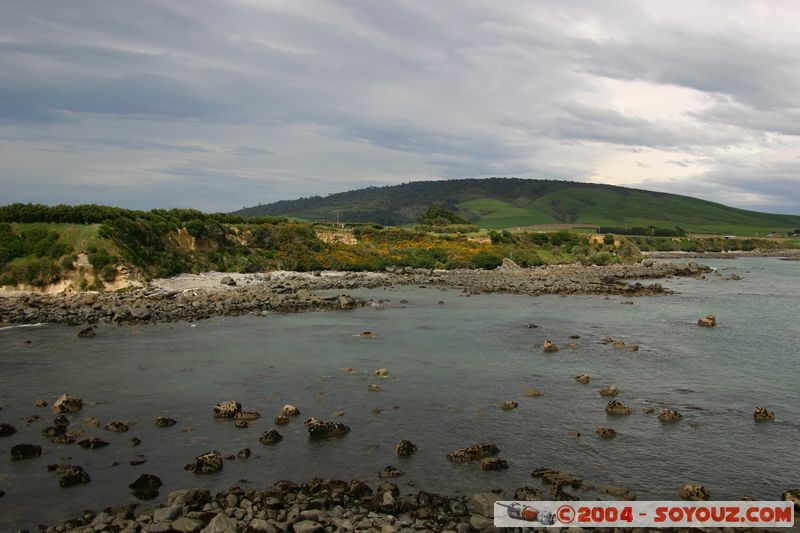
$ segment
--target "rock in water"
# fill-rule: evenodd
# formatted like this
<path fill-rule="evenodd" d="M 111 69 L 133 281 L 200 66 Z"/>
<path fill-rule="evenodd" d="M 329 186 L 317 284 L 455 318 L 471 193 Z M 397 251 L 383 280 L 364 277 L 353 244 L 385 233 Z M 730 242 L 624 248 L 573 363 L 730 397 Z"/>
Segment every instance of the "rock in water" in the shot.
<path fill-rule="evenodd" d="M 41 446 L 32 444 L 19 444 L 11 447 L 10 453 L 11 461 L 13 462 L 25 459 L 41 456 L 42 450 Z"/>
<path fill-rule="evenodd" d="M 487 471 L 495 471 L 508 469 L 508 464 L 505 460 L 495 457 L 490 458 L 486 458 L 482 460 L 480 465 L 482 470 Z"/>
<path fill-rule="evenodd" d="M 269 431 L 265 431 L 260 437 L 259 440 L 262 444 L 269 445 L 276 444 L 283 440 L 283 436 L 275 429 L 270 429 Z"/>
<path fill-rule="evenodd" d="M 549 353 L 554 353 L 559 351 L 559 347 L 556 344 L 549 340 L 545 340 L 543 346 L 543 348 L 544 352 Z"/>
<path fill-rule="evenodd" d="M 697 326 L 710 327 L 716 326 L 716 317 L 713 315 L 708 315 L 704 317 L 699 319 L 697 323 L 699 325 Z"/>
<path fill-rule="evenodd" d="M 452 451 L 447 454 L 447 458 L 452 461 L 460 463 L 478 461 L 488 457 L 496 456 L 500 451 L 496 445 L 488 443 L 482 443 Z"/>
<path fill-rule="evenodd" d="M 615 385 L 612 385 L 601 388 L 599 392 L 602 397 L 613 397 L 618 395 L 620 391 Z"/>
<path fill-rule="evenodd" d="M 662 422 L 675 422 L 680 420 L 684 417 L 676 410 L 672 409 L 662 409 L 658 415 L 658 419 Z"/>
<path fill-rule="evenodd" d="M 564 485 L 569 485 L 574 488 L 581 488 L 583 481 L 582 479 L 567 472 L 544 467 L 536 469 L 531 473 L 532 477 L 541 477 L 546 483 L 559 486 Z"/>
<path fill-rule="evenodd" d="M 0 437 L 10 436 L 16 433 L 17 429 L 13 425 L 9 424 L 2 423 L 1 425 L 0 423 Z"/>
<path fill-rule="evenodd" d="M 129 486 L 133 491 L 134 497 L 144 500 L 149 500 L 157 497 L 159 493 L 158 489 L 162 486 L 162 481 L 157 476 L 149 474 L 142 474 L 133 482 Z"/>
<path fill-rule="evenodd" d="M 75 465 L 52 465 L 47 468 L 54 471 L 60 476 L 59 483 L 61 487 L 70 487 L 76 485 L 89 483 L 91 479 L 87 472 L 80 466 Z"/>
<path fill-rule="evenodd" d="M 616 415 L 628 415 L 631 413 L 631 409 L 620 402 L 615 400 L 610 400 L 605 409 L 606 413 Z"/>
<path fill-rule="evenodd" d="M 398 456 L 403 457 L 408 457 L 415 453 L 417 449 L 415 444 L 408 440 L 402 440 L 397 443 L 396 448 L 396 452 Z"/>
<path fill-rule="evenodd" d="M 518 402 L 511 400 L 507 401 L 506 401 L 501 404 L 501 408 L 504 410 L 512 410 L 517 408 L 518 406 Z"/>
<path fill-rule="evenodd" d="M 526 397 L 540 397 L 544 396 L 544 392 L 537 389 L 525 389 L 524 393 Z"/>
<path fill-rule="evenodd" d="M 84 439 L 78 442 L 79 446 L 85 449 L 96 449 L 108 446 L 109 443 L 99 438 L 95 437 L 89 437 L 91 438 Z"/>
<path fill-rule="evenodd" d="M 756 407 L 754 410 L 754 419 L 757 421 L 774 421 L 775 416 L 773 411 L 763 407 Z"/>
<path fill-rule="evenodd" d="M 379 392 L 382 390 L 380 386 L 376 384 L 369 384 L 367 390 L 368 388 L 368 392 Z"/>
<path fill-rule="evenodd" d="M 224 401 L 214 406 L 213 411 L 213 416 L 216 418 L 233 418 L 237 413 L 241 411 L 241 403 L 234 401 Z"/>
<path fill-rule="evenodd" d="M 325 421 L 321 421 L 313 417 L 311 417 L 304 422 L 309 433 L 309 437 L 314 439 L 321 438 L 339 437 L 344 435 L 350 431 L 350 427 L 344 424 Z"/>
<path fill-rule="evenodd" d="M 597 435 L 602 438 L 607 439 L 611 439 L 617 436 L 617 432 L 613 428 L 603 427 L 599 427 L 596 431 Z"/>
<path fill-rule="evenodd" d="M 279 426 L 288 424 L 290 420 L 287 416 L 281 415 L 277 415 L 274 419 L 274 423 Z"/>
<path fill-rule="evenodd" d="M 82 410 L 83 403 L 81 399 L 72 396 L 68 394 L 64 394 L 56 400 L 53 406 L 53 411 L 57 414 L 66 414 L 76 412 Z"/>
<path fill-rule="evenodd" d="M 708 489 L 704 486 L 697 484 L 687 483 L 678 490 L 679 497 L 685 500 L 700 501 L 707 501 L 710 495 Z"/>
<path fill-rule="evenodd" d="M 379 478 L 389 478 L 400 477 L 405 475 L 405 473 L 398 469 L 391 466 L 387 466 L 379 472 Z"/>
<path fill-rule="evenodd" d="M 160 416 L 155 419 L 155 425 L 158 427 L 169 427 L 174 425 L 178 422 L 176 420 L 168 417 L 162 417 Z"/>
<path fill-rule="evenodd" d="M 236 413 L 234 417 L 238 421 L 252 421 L 256 420 L 260 418 L 260 413 L 256 411 L 241 411 Z"/>
<path fill-rule="evenodd" d="M 300 414 L 300 412 L 298 408 L 291 404 L 287 404 L 282 407 L 282 415 L 288 417 L 292 416 L 296 416 Z"/>
<path fill-rule="evenodd" d="M 83 338 L 90 338 L 96 336 L 97 334 L 94 328 L 95 327 L 90 326 L 86 328 L 81 330 L 77 333 L 77 336 Z"/>
<path fill-rule="evenodd" d="M 586 374 L 580 374 L 582 375 L 575 376 L 575 380 L 579 383 L 584 384 L 588 384 L 590 381 L 590 376 Z"/>
<path fill-rule="evenodd" d="M 123 422 L 117 421 L 112 421 L 104 426 L 105 429 L 112 432 L 126 432 L 130 429 L 129 425 Z"/>
<path fill-rule="evenodd" d="M 194 462 L 185 466 L 185 470 L 191 471 L 197 474 L 202 474 L 220 472 L 223 468 L 223 460 L 221 454 L 217 451 L 212 451 L 195 457 Z"/>

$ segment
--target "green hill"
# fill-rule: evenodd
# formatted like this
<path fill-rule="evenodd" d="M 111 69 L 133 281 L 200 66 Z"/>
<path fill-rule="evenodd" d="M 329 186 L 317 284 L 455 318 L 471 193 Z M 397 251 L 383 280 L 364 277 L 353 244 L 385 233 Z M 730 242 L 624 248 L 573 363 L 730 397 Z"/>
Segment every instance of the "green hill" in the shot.
<path fill-rule="evenodd" d="M 401 225 L 414 222 L 419 214 L 434 204 L 454 211 L 472 223 L 488 229 L 508 228 L 552 224 L 582 224 L 622 228 L 655 226 L 661 228 L 681 227 L 694 233 L 715 232 L 747 235 L 800 228 L 800 216 L 772 214 L 744 210 L 690 197 L 609 185 L 562 181 L 507 178 L 489 178 L 439 181 L 419 181 L 393 186 L 373 187 L 335 194 L 264 204 L 236 211 L 235 216 L 282 215 L 314 221 L 329 221 L 339 219 L 344 222 L 371 222 L 387 225 Z"/>

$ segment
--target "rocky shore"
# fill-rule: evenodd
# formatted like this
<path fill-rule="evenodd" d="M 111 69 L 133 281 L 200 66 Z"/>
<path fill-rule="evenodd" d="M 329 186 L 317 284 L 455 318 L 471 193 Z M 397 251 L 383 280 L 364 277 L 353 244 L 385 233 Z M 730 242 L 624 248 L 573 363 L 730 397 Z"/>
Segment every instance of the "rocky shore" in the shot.
<path fill-rule="evenodd" d="M 601 266 L 561 265 L 524 269 L 507 260 L 500 268 L 493 270 L 441 270 L 398 268 L 376 273 L 337 272 L 238 274 L 211 273 L 202 275 L 186 275 L 154 281 L 144 288 L 112 292 L 87 292 L 69 295 L 17 294 L 0 297 L 0 323 L 23 323 L 52 322 L 74 324 L 191 321 L 213 317 L 274 312 L 294 312 L 349 309 L 364 305 L 365 301 L 345 295 L 323 297 L 310 293 L 315 290 L 342 290 L 407 285 L 448 287 L 475 294 L 496 292 L 535 295 L 556 294 L 560 295 L 583 294 L 651 295 L 669 293 L 659 284 L 630 283 L 625 280 L 666 278 L 673 276 L 699 276 L 708 269 L 695 263 L 683 264 L 656 263 L 647 260 L 640 264 Z"/>
<path fill-rule="evenodd" d="M 780 249 L 776 250 L 731 251 L 723 252 L 694 252 L 672 251 L 664 251 L 642 252 L 647 258 L 668 259 L 730 259 L 760 257 L 778 257 L 787 260 L 800 260 L 800 250 L 796 249 Z"/>

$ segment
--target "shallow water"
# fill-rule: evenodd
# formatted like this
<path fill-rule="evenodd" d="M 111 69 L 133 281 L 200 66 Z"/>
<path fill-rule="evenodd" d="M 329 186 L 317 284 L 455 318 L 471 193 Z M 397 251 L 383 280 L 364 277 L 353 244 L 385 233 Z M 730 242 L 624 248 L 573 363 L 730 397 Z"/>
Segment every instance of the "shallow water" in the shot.
<path fill-rule="evenodd" d="M 392 301 L 354 311 L 214 319 L 200 322 L 124 327 L 100 326 L 95 339 L 76 338 L 78 328 L 53 325 L 0 330 L 0 422 L 13 423 L 20 432 L 0 440 L 0 531 L 61 521 L 86 509 L 135 500 L 126 487 L 143 472 L 156 474 L 163 480 L 162 497 L 174 489 L 201 486 L 219 490 L 237 484 L 265 488 L 280 479 L 303 481 L 315 476 L 377 480 L 377 471 L 390 464 L 408 473 L 397 480 L 407 493 L 422 490 L 462 493 L 539 484 L 529 473 L 540 465 L 568 470 L 597 485 L 625 485 L 641 499 L 675 499 L 678 486 L 690 480 L 708 485 L 713 499 L 737 499 L 743 495 L 772 500 L 799 482 L 800 390 L 799 263 L 762 258 L 704 261 L 727 275 L 738 272 L 742 281 L 675 279 L 665 281 L 677 294 L 628 300 L 620 297 L 532 297 L 495 294 L 467 297 L 454 290 L 407 288 L 356 291 L 351 294 Z M 38 397 L 51 402 L 64 391 L 83 398 L 86 405 L 74 420 L 79 425 L 85 416 L 139 422 L 126 434 L 90 428 L 85 431 L 112 443 L 99 451 L 49 443 L 39 432 L 54 418 L 51 409 L 31 406 Z M 511 468 L 504 472 L 482 472 L 477 465 L 453 465 L 444 457 L 448 451 L 482 441 L 497 443 Z M 254 451 L 249 460 L 226 461 L 222 473 L 200 477 L 182 469 L 195 455 L 215 449 L 228 456 L 247 446 Z M 210 416 L 214 403 L 232 398 L 263 415 L 246 430 Z M 302 419 L 311 416 L 350 424 L 352 431 L 342 439 L 309 443 Z M 285 440 L 274 447 L 260 445 L 258 438 L 286 402 L 299 406 L 302 415 L 279 429 Z M 92 477 L 92 483 L 63 490 L 45 467 L 51 463 L 82 464 Z M 617 399 L 635 409 L 630 417 L 607 417 L 598 388 L 615 383 L 622 391 Z M 9 448 L 24 441 L 43 445 L 44 456 L 11 464 Z M 641 410 L 648 406 L 678 408 L 685 420 L 666 426 Z M 400 439 L 412 439 L 420 450 L 412 458 L 399 460 L 393 446 Z M 755 424 L 751 412 L 757 404 L 775 410 L 777 422 Z M 607 336 L 641 345 L 638 352 L 621 351 L 599 341 Z M 609 442 L 594 435 L 598 426 L 613 426 L 621 435 Z M 532 346 L 549 338 L 563 348 L 551 356 Z M 711 312 L 718 316 L 717 328 L 697 328 L 696 319 Z M 171 428 L 155 428 L 155 416 L 172 416 L 179 422 Z M 382 379 L 366 374 L 380 367 L 388 368 L 393 379 Z M 519 402 L 519 409 L 503 412 L 498 405 L 509 398 Z M 583 372 L 592 376 L 590 385 L 579 385 L 572 377 Z M 545 391 L 543 398 L 525 398 L 525 387 Z M 139 453 L 148 461 L 139 467 L 127 464 Z M 366 329 L 378 333 L 377 339 L 353 336 Z M 43 419 L 28 426 L 22 418 L 38 413 Z M 127 444 L 133 434 L 143 439 L 139 448 Z M 367 392 L 370 382 L 381 385 L 383 392 Z M 356 375 L 342 371 L 348 366 L 364 372 Z M 578 350 L 565 349 L 567 342 L 578 342 Z"/>

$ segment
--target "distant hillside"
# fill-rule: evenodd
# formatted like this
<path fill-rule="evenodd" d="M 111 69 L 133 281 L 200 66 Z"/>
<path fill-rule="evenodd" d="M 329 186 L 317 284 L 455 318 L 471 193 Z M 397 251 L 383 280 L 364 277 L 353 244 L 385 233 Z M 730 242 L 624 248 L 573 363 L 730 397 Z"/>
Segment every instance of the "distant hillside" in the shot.
<path fill-rule="evenodd" d="M 373 187 L 320 197 L 312 197 L 260 205 L 236 211 L 233 215 L 283 215 L 315 221 L 336 221 L 337 211 L 341 221 L 372 222 L 387 225 L 401 225 L 414 222 L 417 216 L 432 205 L 440 205 L 456 212 L 471 222 L 485 228 L 523 227 L 544 224 L 587 224 L 616 227 L 653 226 L 667 228 L 678 226 L 694 232 L 732 232 L 743 234 L 771 230 L 800 228 L 800 216 L 770 214 L 744 210 L 685 196 L 607 185 L 563 181 L 508 178 L 488 178 L 439 181 L 422 181 L 393 186 Z"/>

